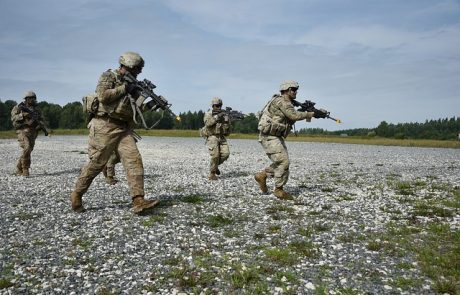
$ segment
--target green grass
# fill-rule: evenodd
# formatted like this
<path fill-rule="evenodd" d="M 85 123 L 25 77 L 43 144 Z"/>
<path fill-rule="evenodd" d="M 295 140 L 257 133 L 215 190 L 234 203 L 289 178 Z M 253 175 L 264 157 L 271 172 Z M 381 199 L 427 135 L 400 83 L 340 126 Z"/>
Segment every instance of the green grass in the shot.
<path fill-rule="evenodd" d="M 392 146 L 423 147 L 452 148 L 460 148 L 460 141 L 448 140 L 420 140 L 380 138 L 376 137 L 373 138 L 352 136 L 345 137 L 337 136 L 322 136 L 300 135 L 297 136 L 291 135 L 286 139 L 289 141 L 312 142 L 338 143 L 353 144 L 377 145 Z M 172 137 L 199 137 L 199 130 L 149 130 L 137 129 L 136 132 L 143 136 Z M 56 129 L 51 131 L 51 136 L 56 135 L 88 135 L 88 129 Z M 256 140 L 259 136 L 256 134 L 232 134 L 228 137 L 231 139 L 247 139 Z M 7 139 L 16 138 L 15 130 L 10 130 L 8 131 L 0 131 L 0 139 Z"/>
<path fill-rule="evenodd" d="M 165 218 L 168 215 L 164 214 L 159 214 L 157 215 L 153 215 L 146 219 L 142 219 L 141 221 L 141 225 L 147 227 L 154 227 L 157 223 L 161 223 Z"/>
<path fill-rule="evenodd" d="M 284 248 L 272 248 L 270 249 L 266 249 L 264 252 L 266 256 L 267 259 L 272 262 L 285 266 L 290 266 L 294 265 L 297 261 L 298 257 L 292 250 Z"/>
<path fill-rule="evenodd" d="M 222 227 L 228 225 L 230 225 L 234 223 L 234 220 L 230 218 L 224 216 L 220 214 L 216 215 L 212 215 L 207 218 L 208 224 L 210 227 L 215 228 Z"/>

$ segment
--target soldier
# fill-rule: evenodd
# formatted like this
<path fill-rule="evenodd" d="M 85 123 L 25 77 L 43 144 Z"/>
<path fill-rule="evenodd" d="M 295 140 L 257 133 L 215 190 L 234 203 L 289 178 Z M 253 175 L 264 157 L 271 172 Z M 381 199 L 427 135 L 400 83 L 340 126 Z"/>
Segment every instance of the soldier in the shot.
<path fill-rule="evenodd" d="M 204 118 L 204 123 L 205 125 L 202 129 L 202 134 L 206 139 L 206 143 L 211 157 L 210 164 L 210 169 L 209 180 L 218 180 L 217 175 L 220 175 L 220 171 L 217 167 L 229 158 L 230 153 L 226 138 L 230 133 L 231 122 L 229 117 L 226 113 L 222 111 L 222 100 L 217 97 L 213 97 L 211 104 L 212 108 L 205 113 Z"/>
<path fill-rule="evenodd" d="M 31 156 L 39 130 L 43 130 L 46 136 L 48 135 L 48 131 L 45 126 L 41 113 L 37 107 L 37 101 L 36 94 L 32 91 L 27 91 L 24 95 L 24 101 L 15 106 L 14 107 L 11 112 L 11 118 L 13 126 L 16 130 L 20 147 L 23 149 L 22 154 L 17 163 L 15 175 L 21 175 L 27 177 L 29 176 L 29 170 L 31 162 Z"/>
<path fill-rule="evenodd" d="M 280 86 L 280 95 L 275 94 L 265 106 L 259 119 L 258 130 L 259 128 L 259 140 L 265 152 L 272 162 L 270 166 L 255 174 L 255 179 L 263 193 L 268 193 L 266 182 L 267 177 L 274 178 L 275 184 L 275 188 L 273 193 L 277 198 L 290 201 L 293 197 L 282 188 L 287 183 L 289 175 L 289 167 L 290 163 L 287 149 L 284 139 L 288 136 L 292 128 L 293 124 L 297 121 L 305 119 L 309 123 L 312 117 L 319 118 L 324 118 L 327 114 L 325 110 L 319 110 L 315 112 L 300 112 L 295 110 L 292 102 L 296 97 L 297 91 L 299 87 L 298 83 L 294 81 L 285 81 Z"/>
<path fill-rule="evenodd" d="M 115 164 L 120 163 L 120 159 L 119 156 L 115 151 L 110 157 L 107 163 L 103 169 L 103 174 L 107 183 L 111 185 L 115 185 L 118 181 L 115 177 Z"/>
<path fill-rule="evenodd" d="M 125 171 L 133 203 L 133 211 L 137 214 L 142 213 L 156 205 L 160 201 L 144 199 L 144 172 L 142 159 L 133 136 L 133 126 L 134 128 L 132 101 L 138 98 L 140 94 L 137 85 L 125 82 L 123 76 L 128 73 L 136 77 L 141 73 L 144 65 L 144 59 L 136 52 L 126 52 L 119 57 L 119 69 L 105 71 L 99 79 L 96 91 L 99 102 L 96 114 L 89 124 L 89 145 L 88 152 L 90 160 L 83 168 L 76 182 L 74 190 L 71 195 L 71 201 L 72 209 L 77 212 L 83 212 L 82 196 L 88 189 L 94 178 L 101 172 L 111 156 L 114 152 L 118 153 Z"/>

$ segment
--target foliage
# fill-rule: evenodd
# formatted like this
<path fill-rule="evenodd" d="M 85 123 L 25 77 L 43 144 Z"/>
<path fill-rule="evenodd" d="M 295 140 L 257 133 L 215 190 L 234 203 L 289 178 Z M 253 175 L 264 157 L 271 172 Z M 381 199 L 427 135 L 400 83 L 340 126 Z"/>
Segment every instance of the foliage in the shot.
<path fill-rule="evenodd" d="M 424 123 L 403 123 L 393 124 L 383 121 L 375 128 L 362 128 L 334 131 L 329 131 L 319 128 L 303 128 L 298 131 L 299 135 L 342 136 L 345 134 L 350 137 L 375 138 L 407 139 L 456 140 L 460 131 L 460 117 L 453 117 L 427 121 Z M 39 107 L 47 124 L 50 129 L 71 129 L 86 128 L 86 121 L 87 119 L 80 102 L 75 102 L 69 103 L 62 107 L 60 105 L 41 101 Z M 159 111 L 143 113 L 146 123 L 149 127 L 158 122 L 154 129 L 169 130 L 175 129 L 184 130 L 197 130 L 203 126 L 204 111 L 199 111 L 179 113 L 180 120 L 177 120 L 171 113 Z M 233 122 L 233 133 L 248 134 L 253 134 L 258 132 L 257 128 L 258 120 L 254 113 L 248 113 L 242 121 Z M 9 130 L 13 129 L 10 117 L 12 108 L 18 103 L 10 99 L 3 102 L 0 99 L 0 130 Z"/>

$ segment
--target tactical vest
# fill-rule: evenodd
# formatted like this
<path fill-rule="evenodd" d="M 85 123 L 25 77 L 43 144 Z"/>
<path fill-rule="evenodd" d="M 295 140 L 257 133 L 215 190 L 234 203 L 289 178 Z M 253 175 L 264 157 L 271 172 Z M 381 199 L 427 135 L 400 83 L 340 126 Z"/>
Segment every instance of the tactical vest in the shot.
<path fill-rule="evenodd" d="M 211 126 L 205 126 L 200 129 L 200 135 L 203 137 L 207 137 L 212 135 L 217 136 L 226 136 L 230 135 L 231 131 L 231 123 L 229 118 L 228 115 L 224 115 L 217 123 Z M 208 115 L 212 115 L 212 111 L 208 111 Z"/>
<path fill-rule="evenodd" d="M 292 123 L 288 122 L 287 118 L 278 115 L 271 112 L 270 108 L 275 100 L 280 98 L 282 99 L 281 95 L 274 94 L 271 100 L 267 103 L 263 109 L 259 118 L 258 129 L 262 135 L 268 135 L 286 138 L 289 134 L 292 128 Z"/>
<path fill-rule="evenodd" d="M 99 106 L 97 112 L 97 116 L 108 116 L 115 119 L 127 122 L 132 122 L 134 113 L 131 104 L 131 99 L 135 99 L 128 94 L 108 104 L 99 101 Z M 105 79 L 116 78 L 111 88 L 115 88 L 124 84 L 122 80 L 120 75 L 114 70 L 109 70 L 104 73 L 101 79 L 100 84 Z"/>

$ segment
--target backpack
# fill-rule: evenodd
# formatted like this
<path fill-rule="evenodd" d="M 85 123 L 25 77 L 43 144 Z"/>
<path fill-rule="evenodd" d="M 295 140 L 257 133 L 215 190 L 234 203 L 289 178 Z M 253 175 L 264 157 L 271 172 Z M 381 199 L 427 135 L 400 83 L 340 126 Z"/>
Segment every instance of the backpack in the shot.
<path fill-rule="evenodd" d="M 85 113 L 90 114 L 96 115 L 99 107 L 99 101 L 96 93 L 92 93 L 86 95 L 82 98 L 83 110 Z"/>

